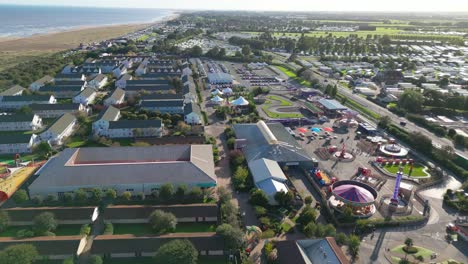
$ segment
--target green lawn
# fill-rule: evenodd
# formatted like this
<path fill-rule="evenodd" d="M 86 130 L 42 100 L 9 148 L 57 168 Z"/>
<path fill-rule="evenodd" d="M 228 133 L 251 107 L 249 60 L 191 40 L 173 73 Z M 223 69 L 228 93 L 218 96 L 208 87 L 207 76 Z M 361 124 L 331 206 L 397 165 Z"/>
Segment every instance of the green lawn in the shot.
<path fill-rule="evenodd" d="M 293 228 L 289 223 L 285 222 L 284 221 L 281 225 L 282 229 L 285 233 L 289 232 L 289 230 L 291 230 Z"/>
<path fill-rule="evenodd" d="M 151 264 L 155 263 L 153 258 L 151 257 L 137 257 L 135 258 L 108 258 L 104 259 L 104 264 L 136 264 L 134 263 L 141 264 Z M 224 264 L 231 263 L 223 256 L 200 256 L 199 255 L 198 264 Z M 48 264 L 48 262 L 44 262 L 44 264 L 46 263 Z"/>
<path fill-rule="evenodd" d="M 150 235 L 154 233 L 148 224 L 114 224 L 114 235 L 123 234 L 132 234 L 138 236 Z M 206 232 L 216 232 L 216 225 L 211 223 L 179 223 L 176 228 L 175 233 L 185 233 Z"/>
<path fill-rule="evenodd" d="M 303 115 L 299 113 L 279 113 L 271 112 L 269 109 L 270 105 L 264 105 L 263 104 L 262 109 L 269 117 L 274 118 L 299 118 L 303 117 Z"/>
<path fill-rule="evenodd" d="M 99 143 L 92 141 L 88 140 L 84 140 L 80 137 L 74 137 L 70 138 L 70 143 L 66 144 L 66 147 L 70 148 L 89 147 L 101 147 L 106 146 Z"/>
<path fill-rule="evenodd" d="M 278 96 L 271 95 L 266 97 L 272 100 L 278 101 L 280 102 L 280 106 L 290 106 L 294 105 L 290 102 Z"/>
<path fill-rule="evenodd" d="M 81 225 L 59 225 L 57 229 L 53 232 L 57 236 L 72 236 L 79 235 L 80 233 Z M 0 237 L 16 237 L 16 235 L 19 230 L 26 229 L 30 229 L 33 227 L 29 226 L 9 226 L 4 232 L 0 233 Z"/>
<path fill-rule="evenodd" d="M 413 171 L 412 172 L 411 177 L 424 177 L 429 175 L 427 174 L 423 171 L 425 167 L 423 165 L 416 163 L 415 163 L 413 167 Z M 401 165 L 385 165 L 384 168 L 387 171 L 393 174 L 395 174 L 398 172 Z M 407 175 L 408 175 L 410 169 L 410 165 L 406 165 L 404 166 L 403 167 L 403 173 Z"/>
<path fill-rule="evenodd" d="M 421 256 L 425 258 L 425 259 L 429 259 L 430 257 L 434 252 L 428 249 L 422 247 L 414 246 L 414 247 L 418 249 L 418 252 L 414 254 L 409 254 L 407 255 L 412 255 L 416 257 Z M 400 245 L 396 247 L 392 249 L 391 248 L 391 252 L 399 253 L 404 255 L 405 253 L 403 249 L 404 246 L 405 248 L 405 245 Z"/>

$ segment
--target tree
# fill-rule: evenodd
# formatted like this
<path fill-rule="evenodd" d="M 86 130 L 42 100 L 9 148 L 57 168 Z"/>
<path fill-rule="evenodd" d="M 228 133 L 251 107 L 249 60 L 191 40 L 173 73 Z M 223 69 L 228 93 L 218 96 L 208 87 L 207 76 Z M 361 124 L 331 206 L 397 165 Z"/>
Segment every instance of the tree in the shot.
<path fill-rule="evenodd" d="M 269 202 L 268 203 L 268 198 L 264 191 L 260 189 L 256 189 L 252 191 L 250 197 L 250 202 L 251 204 L 265 207 L 268 206 Z"/>
<path fill-rule="evenodd" d="M 35 233 L 40 235 L 46 233 L 46 232 L 50 232 L 56 229 L 58 225 L 58 224 L 53 213 L 48 212 L 44 212 L 34 217 L 33 221 L 34 229 Z"/>
<path fill-rule="evenodd" d="M 455 145 L 460 146 L 464 146 L 465 141 L 465 137 L 462 135 L 458 134 L 454 136 L 453 139 Z"/>
<path fill-rule="evenodd" d="M 101 201 L 102 197 L 102 190 L 98 188 L 93 188 L 91 191 L 91 198 L 90 196 L 91 201 L 97 203 Z"/>
<path fill-rule="evenodd" d="M 249 46 L 245 45 L 246 46 L 243 46 L 241 51 L 243 56 L 249 56 L 251 52 L 251 50 Z"/>
<path fill-rule="evenodd" d="M 173 213 L 167 213 L 161 210 L 156 210 L 150 215 L 149 220 L 151 227 L 155 233 L 160 234 L 168 233 L 174 231 L 176 227 L 177 223 L 177 220 Z"/>
<path fill-rule="evenodd" d="M 34 147 L 33 152 L 35 154 L 39 156 L 44 158 L 48 158 L 52 152 L 52 149 L 48 142 L 43 141 Z"/>
<path fill-rule="evenodd" d="M 76 202 L 81 203 L 85 202 L 87 200 L 88 196 L 86 192 L 82 189 L 79 189 L 74 191 L 75 195 L 74 194 L 75 200 Z"/>
<path fill-rule="evenodd" d="M 348 247 L 351 255 L 354 257 L 358 256 L 359 251 L 360 243 L 361 242 L 359 237 L 355 235 L 350 235 L 348 239 Z"/>
<path fill-rule="evenodd" d="M 239 228 L 235 228 L 232 226 L 228 224 L 223 224 L 219 226 L 218 226 L 215 232 L 223 238 L 225 244 L 225 248 L 228 249 L 236 250 L 240 248 L 244 242 L 243 239 L 244 236 L 242 232 Z"/>
<path fill-rule="evenodd" d="M 9 225 L 10 219 L 8 213 L 6 211 L 0 210 L 0 233 L 4 231 Z"/>
<path fill-rule="evenodd" d="M 187 124 L 183 121 L 179 121 L 177 124 L 177 126 L 176 130 L 183 134 L 186 134 L 190 132 L 191 130 L 191 126 Z"/>
<path fill-rule="evenodd" d="M 203 192 L 200 187 L 196 186 L 195 186 L 191 188 L 190 193 L 190 200 L 194 202 L 202 202 L 203 200 Z"/>
<path fill-rule="evenodd" d="M 198 260 L 198 252 L 191 242 L 185 239 L 181 240 L 179 239 L 175 239 L 168 242 L 161 246 L 157 251 L 154 257 L 155 263 L 176 264 L 197 264 Z"/>
<path fill-rule="evenodd" d="M 245 186 L 249 172 L 247 168 L 243 166 L 239 166 L 235 171 L 232 179 L 234 186 L 236 189 L 240 189 L 240 190 L 245 188 Z"/>
<path fill-rule="evenodd" d="M 421 93 L 418 92 L 413 90 L 408 89 L 403 92 L 403 93 L 400 97 L 398 104 L 400 107 L 408 111 L 413 113 L 417 113 L 421 111 L 424 99 Z"/>
<path fill-rule="evenodd" d="M 413 246 L 413 239 L 409 238 L 406 238 L 404 242 L 405 246 L 406 244 L 407 249 L 408 249 Z"/>
<path fill-rule="evenodd" d="M 387 128 L 391 123 L 391 118 L 388 116 L 382 116 L 379 121 L 378 124 L 379 127 L 383 128 Z"/>
<path fill-rule="evenodd" d="M 162 185 L 159 190 L 159 196 L 163 201 L 167 202 L 171 200 L 174 192 L 174 188 L 172 184 L 171 183 L 167 183 L 163 185 Z"/>
<path fill-rule="evenodd" d="M 445 78 L 440 79 L 439 84 L 440 87 L 447 87 L 449 83 L 449 82 L 448 78 L 444 77 Z"/>
<path fill-rule="evenodd" d="M 99 256 L 94 255 L 90 257 L 89 262 L 91 264 L 103 264 L 103 261 L 101 257 Z"/>
<path fill-rule="evenodd" d="M 305 204 L 310 206 L 312 204 L 313 200 L 314 199 L 310 196 L 306 196 L 305 199 Z"/>
<path fill-rule="evenodd" d="M 34 262 L 39 256 L 37 249 L 33 245 L 29 244 L 19 244 L 15 245 L 8 247 L 2 251 L 0 251 L 0 264 L 30 264 Z"/>
<path fill-rule="evenodd" d="M 74 198 L 72 193 L 68 192 L 67 192 L 65 193 L 64 193 L 62 197 L 62 201 L 67 204 L 71 203 L 73 202 L 73 198 Z"/>
<path fill-rule="evenodd" d="M 410 134 L 410 139 L 414 146 L 414 148 L 422 152 L 423 153 L 431 153 L 432 149 L 432 140 L 428 137 L 419 132 L 414 132 Z"/>
<path fill-rule="evenodd" d="M 455 129 L 451 128 L 448 130 L 447 136 L 451 138 L 452 138 L 457 134 Z"/>
<path fill-rule="evenodd" d="M 286 207 L 290 207 L 292 202 L 294 199 L 294 197 L 291 191 L 286 192 L 282 191 L 281 191 L 275 194 L 274 198 L 278 203 L 280 206 Z"/>
<path fill-rule="evenodd" d="M 175 197 L 180 201 L 183 201 L 185 198 L 186 193 L 187 195 L 187 185 L 183 184 L 179 185 L 178 185 L 175 193 Z"/>
<path fill-rule="evenodd" d="M 317 219 L 317 214 L 314 208 L 310 207 L 311 206 L 306 206 L 302 211 L 299 216 L 296 222 L 301 224 L 304 226 L 311 222 L 315 222 L 316 217 Z"/>
<path fill-rule="evenodd" d="M 64 264 L 74 264 L 74 259 L 75 258 L 71 257 L 66 259 L 61 263 Z"/>
<path fill-rule="evenodd" d="M 20 204 L 26 202 L 28 199 L 28 195 L 25 189 L 20 189 L 16 191 L 12 197 L 14 201 L 16 204 Z"/>
<path fill-rule="evenodd" d="M 223 186 L 219 186 L 217 189 L 217 193 L 218 199 L 220 204 L 223 204 L 230 201 L 232 198 L 232 196 L 230 192 Z"/>
<path fill-rule="evenodd" d="M 107 189 L 106 192 L 106 198 L 110 200 L 113 200 L 117 198 L 117 192 L 113 189 Z"/>
<path fill-rule="evenodd" d="M 190 51 L 191 56 L 195 57 L 199 57 L 203 55 L 203 51 L 201 47 L 197 45 L 195 45 L 195 47 L 194 45 Z"/>
<path fill-rule="evenodd" d="M 338 245 L 343 245 L 347 244 L 347 242 L 348 238 L 347 238 L 346 234 L 345 234 L 341 232 L 336 235 L 335 239 Z"/>
<path fill-rule="evenodd" d="M 121 198 L 125 201 L 130 201 L 132 197 L 132 193 L 128 191 L 122 193 Z"/>

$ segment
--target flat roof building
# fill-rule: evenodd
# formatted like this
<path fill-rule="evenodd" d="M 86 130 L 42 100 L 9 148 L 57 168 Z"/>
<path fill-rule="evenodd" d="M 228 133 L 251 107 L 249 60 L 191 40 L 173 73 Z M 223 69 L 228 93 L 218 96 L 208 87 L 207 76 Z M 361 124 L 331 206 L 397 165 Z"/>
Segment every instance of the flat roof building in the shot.
<path fill-rule="evenodd" d="M 114 188 L 119 194 L 128 191 L 134 194 L 143 193 L 148 195 L 165 183 L 171 183 L 175 185 L 184 184 L 188 186 L 197 186 L 203 188 L 216 186 L 216 176 L 214 172 L 212 145 L 162 145 L 164 146 L 140 147 L 118 147 L 108 148 L 104 147 L 86 148 L 76 148 L 66 149 L 57 156 L 49 160 L 39 172 L 39 176 L 29 187 L 30 194 L 44 196 L 51 194 L 62 195 L 66 192 L 70 192 L 82 188 Z"/>

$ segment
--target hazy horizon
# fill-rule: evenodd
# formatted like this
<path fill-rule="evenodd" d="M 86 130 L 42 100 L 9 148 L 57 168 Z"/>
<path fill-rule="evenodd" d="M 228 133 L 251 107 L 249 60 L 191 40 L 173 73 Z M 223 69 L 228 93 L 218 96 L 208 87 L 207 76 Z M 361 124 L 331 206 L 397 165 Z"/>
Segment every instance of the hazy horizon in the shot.
<path fill-rule="evenodd" d="M 259 0 L 218 1 L 208 0 L 198 0 L 194 8 L 194 2 L 190 0 L 180 0 L 169 2 L 165 1 L 143 0 L 101 0 L 98 2 L 94 0 L 83 0 L 79 2 L 68 0 L 63 0 L 58 3 L 54 0 L 0 0 L 0 4 L 19 5 L 54 6 L 117 8 L 146 8 L 188 10 L 253 11 L 319 12 L 384 12 L 426 13 L 430 12 L 437 13 L 445 12 L 454 13 L 468 13 L 468 1 L 464 0 L 447 0 L 442 2 L 433 0 L 425 1 L 420 1 L 394 0 L 386 2 L 367 0 L 357 0 L 353 1 L 337 0 L 331 0 L 327 2 L 322 2 L 302 0 L 290 0 L 286 5 L 284 1 L 272 0 L 267 3 Z"/>

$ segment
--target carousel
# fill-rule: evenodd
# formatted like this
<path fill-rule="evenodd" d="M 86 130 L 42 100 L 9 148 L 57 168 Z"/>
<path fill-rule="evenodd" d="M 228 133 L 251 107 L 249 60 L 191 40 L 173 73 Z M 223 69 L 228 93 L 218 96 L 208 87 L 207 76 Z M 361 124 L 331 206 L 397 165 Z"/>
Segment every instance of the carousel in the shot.
<path fill-rule="evenodd" d="M 342 181 L 338 181 L 332 185 L 331 190 L 332 195 L 329 199 L 329 205 L 338 212 L 343 213 L 346 207 L 350 207 L 352 210 L 353 216 L 357 218 L 366 218 L 372 216 L 376 212 L 376 208 L 374 203 L 377 198 L 377 191 L 370 186 L 361 182 L 350 180 L 346 180 Z"/>
<path fill-rule="evenodd" d="M 380 144 L 379 148 L 380 152 L 386 155 L 386 156 L 399 157 L 399 158 L 407 156 L 409 151 L 406 149 L 398 145 L 394 139 L 390 139 L 388 144 L 383 145 L 379 143 Z"/>

